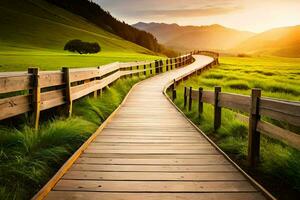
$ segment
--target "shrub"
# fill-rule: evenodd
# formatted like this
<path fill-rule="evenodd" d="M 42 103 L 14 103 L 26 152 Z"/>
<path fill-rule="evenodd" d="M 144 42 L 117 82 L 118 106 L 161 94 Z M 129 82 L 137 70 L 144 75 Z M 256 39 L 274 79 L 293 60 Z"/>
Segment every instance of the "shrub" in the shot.
<path fill-rule="evenodd" d="M 222 74 L 210 73 L 204 76 L 204 77 L 208 79 L 223 79 L 224 77 L 224 75 Z"/>
<path fill-rule="evenodd" d="M 244 53 L 240 53 L 236 56 L 239 57 L 250 57 L 250 55 Z"/>
<path fill-rule="evenodd" d="M 243 81 L 232 81 L 230 82 L 226 85 L 232 89 L 244 90 L 248 90 L 249 88 L 248 83 Z"/>
<path fill-rule="evenodd" d="M 81 54 L 96 53 L 100 52 L 101 50 L 101 48 L 99 44 L 95 42 L 95 43 L 84 42 L 80 40 L 76 39 L 68 42 L 67 43 L 64 48 L 64 50 L 67 50 L 71 52 L 77 52 Z"/>

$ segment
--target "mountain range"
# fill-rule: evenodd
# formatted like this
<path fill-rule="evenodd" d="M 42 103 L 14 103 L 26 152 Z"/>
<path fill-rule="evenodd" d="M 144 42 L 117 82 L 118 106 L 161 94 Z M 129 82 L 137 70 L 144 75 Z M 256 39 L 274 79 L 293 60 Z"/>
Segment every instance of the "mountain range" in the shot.
<path fill-rule="evenodd" d="M 228 28 L 217 24 L 206 26 L 180 26 L 177 24 L 153 23 L 146 23 L 140 22 L 133 25 L 136 28 L 152 33 L 158 40 L 158 41 L 166 46 L 179 51 L 188 51 L 196 49 L 214 50 L 229 53 L 234 53 L 259 54 L 289 57 L 300 57 L 300 26 L 284 27 L 272 29 L 262 33 L 255 33 Z"/>

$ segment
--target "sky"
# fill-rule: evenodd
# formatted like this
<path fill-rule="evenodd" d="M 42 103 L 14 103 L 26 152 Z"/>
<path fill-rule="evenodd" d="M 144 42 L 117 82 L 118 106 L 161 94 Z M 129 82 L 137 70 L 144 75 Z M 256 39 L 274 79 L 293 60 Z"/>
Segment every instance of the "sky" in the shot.
<path fill-rule="evenodd" d="M 199 25 L 221 24 L 221 25 L 242 30 L 256 32 L 262 32 L 276 27 L 300 25 L 300 0 L 93 0 L 101 5 L 101 7 L 108 11 L 117 18 L 130 24 L 142 22 L 176 23 L 180 25 Z"/>

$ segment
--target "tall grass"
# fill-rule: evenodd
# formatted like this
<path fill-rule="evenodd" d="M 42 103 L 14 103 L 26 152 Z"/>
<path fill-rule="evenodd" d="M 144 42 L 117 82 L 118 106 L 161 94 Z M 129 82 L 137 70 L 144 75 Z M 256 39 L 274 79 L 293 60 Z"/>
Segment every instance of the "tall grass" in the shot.
<path fill-rule="evenodd" d="M 24 124 L 21 128 L 17 129 L 6 127 L 4 126 L 0 127 L 0 199 L 10 200 L 13 199 L 19 200 L 28 199 L 34 195 L 54 174 L 62 165 L 98 127 L 117 107 L 133 85 L 145 77 L 131 77 L 133 78 L 122 79 L 118 80 L 112 87 L 107 87 L 101 98 L 94 98 L 86 97 L 74 103 L 74 113 L 72 118 L 64 118 L 58 117 L 52 120 L 43 123 L 37 132 Z"/>
<path fill-rule="evenodd" d="M 183 104 L 183 96 L 184 86 L 196 88 L 203 87 L 207 90 L 213 90 L 213 86 L 222 86 L 222 90 L 235 93 L 250 94 L 249 88 L 261 86 L 263 89 L 263 95 L 271 97 L 293 100 L 300 100 L 300 95 L 296 92 L 300 91 L 299 86 L 299 79 L 289 82 L 289 78 L 288 73 L 300 71 L 300 67 L 291 67 L 277 70 L 255 64 L 255 63 L 263 63 L 257 58 L 250 59 L 257 59 L 257 62 L 252 61 L 250 66 L 245 66 L 239 63 L 239 59 L 230 58 L 231 65 L 222 64 L 214 69 L 205 72 L 201 75 L 197 77 L 193 77 L 176 88 L 177 94 L 177 98 L 174 103 L 196 124 L 212 139 L 217 143 L 219 147 L 232 157 L 241 166 L 256 179 L 272 192 L 280 199 L 298 199 L 300 192 L 300 152 L 279 141 L 261 135 L 261 148 L 260 150 L 261 160 L 257 168 L 253 170 L 248 168 L 246 163 L 248 143 L 248 125 L 238 120 L 235 112 L 227 109 L 222 109 L 222 124 L 219 130 L 214 131 L 213 124 L 213 106 L 204 103 L 204 110 L 203 114 L 199 116 L 197 110 L 197 105 L 193 105 L 192 111 L 185 110 Z M 274 74 L 281 74 L 280 78 L 272 79 L 265 76 L 271 76 L 271 72 Z M 258 75 L 244 72 L 245 68 L 249 71 L 263 71 Z M 279 87 L 282 89 L 274 91 L 274 87 Z M 221 60 L 226 63 L 226 57 Z M 233 88 L 232 85 L 237 86 Z"/>

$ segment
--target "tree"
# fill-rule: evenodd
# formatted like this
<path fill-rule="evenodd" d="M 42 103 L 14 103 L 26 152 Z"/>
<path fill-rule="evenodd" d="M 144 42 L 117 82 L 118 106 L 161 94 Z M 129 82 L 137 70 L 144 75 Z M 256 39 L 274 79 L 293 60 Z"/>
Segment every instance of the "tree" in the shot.
<path fill-rule="evenodd" d="M 71 41 L 67 42 L 64 48 L 64 50 L 67 50 L 71 52 L 77 52 L 81 54 L 96 53 L 100 52 L 101 50 L 101 48 L 99 44 L 95 42 L 95 43 L 84 42 L 78 39 L 73 39 L 75 40 L 69 40 Z"/>

